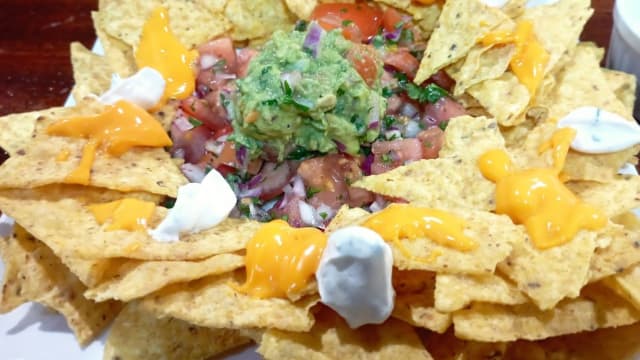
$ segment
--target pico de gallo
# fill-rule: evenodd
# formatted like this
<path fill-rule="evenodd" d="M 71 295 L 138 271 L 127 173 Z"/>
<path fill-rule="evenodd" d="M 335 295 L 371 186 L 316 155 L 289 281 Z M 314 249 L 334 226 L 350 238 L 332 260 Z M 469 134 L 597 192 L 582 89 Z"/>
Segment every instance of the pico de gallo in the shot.
<path fill-rule="evenodd" d="M 195 93 L 182 101 L 171 128 L 172 156 L 184 159 L 182 170 L 191 181 L 199 182 L 211 168 L 224 175 L 240 199 L 233 215 L 265 221 L 275 218 L 285 219 L 293 226 L 325 226 L 342 204 L 376 210 L 397 199 L 386 199 L 350 185 L 364 176 L 382 173 L 413 161 L 438 157 L 448 119 L 465 114 L 465 108 L 447 94 L 455 83 L 442 71 L 418 86 L 413 83 L 427 40 L 407 15 L 396 10 L 363 3 L 349 4 L 317 5 L 308 22 L 299 21 L 289 33 L 277 32 L 261 48 L 236 47 L 230 38 L 213 39 L 199 47 L 198 71 Z"/>

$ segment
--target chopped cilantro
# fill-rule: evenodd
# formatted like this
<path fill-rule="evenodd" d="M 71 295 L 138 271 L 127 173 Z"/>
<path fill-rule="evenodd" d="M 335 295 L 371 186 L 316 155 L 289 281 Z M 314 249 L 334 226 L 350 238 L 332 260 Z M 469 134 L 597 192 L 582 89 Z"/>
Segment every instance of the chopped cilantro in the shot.
<path fill-rule="evenodd" d="M 312 106 L 308 100 L 296 98 L 294 95 L 293 90 L 290 85 L 288 81 L 283 81 L 282 85 L 284 96 L 282 102 L 283 104 L 292 105 L 298 109 L 304 112 L 309 111 Z"/>
<path fill-rule="evenodd" d="M 289 216 L 287 215 L 283 215 L 281 218 L 282 220 L 287 221 L 289 220 Z"/>
<path fill-rule="evenodd" d="M 347 13 L 348 11 L 348 9 L 346 8 L 341 8 L 340 11 L 342 13 Z"/>
<path fill-rule="evenodd" d="M 328 216 L 329 215 L 325 212 L 320 212 L 319 215 L 324 221 Z"/>
<path fill-rule="evenodd" d="M 302 20 L 298 20 L 295 25 L 294 30 L 301 32 L 303 32 L 307 30 L 308 23 L 306 21 Z"/>
<path fill-rule="evenodd" d="M 430 140 L 425 140 L 423 143 L 424 146 L 428 148 L 432 148 L 433 146 L 432 142 L 428 141 Z"/>
<path fill-rule="evenodd" d="M 343 88 L 339 88 L 336 92 L 337 96 L 341 96 L 344 95 L 345 91 Z"/>
<path fill-rule="evenodd" d="M 311 187 L 307 189 L 306 194 L 306 198 L 308 199 L 312 197 L 316 194 L 320 192 L 322 190 L 314 188 Z"/>
<path fill-rule="evenodd" d="M 246 204 L 242 203 L 239 203 L 238 209 L 241 214 L 242 215 L 249 218 L 251 215 L 250 206 Z"/>
<path fill-rule="evenodd" d="M 165 199 L 165 200 L 162 204 L 162 206 L 169 209 L 174 207 L 176 200 L 175 198 L 171 198 L 169 197 Z"/>
<path fill-rule="evenodd" d="M 212 72 L 224 70 L 227 64 L 225 59 L 220 59 L 212 66 Z"/>
<path fill-rule="evenodd" d="M 351 20 L 343 20 L 342 22 L 342 26 L 345 27 L 349 26 L 349 25 L 353 24 L 353 21 Z"/>
<path fill-rule="evenodd" d="M 407 95 L 412 99 L 416 100 L 420 103 L 426 103 L 424 102 L 434 103 L 443 97 L 448 95 L 447 91 L 435 84 L 429 84 L 425 87 L 421 87 L 412 83 L 407 83 L 406 86 Z"/>
<path fill-rule="evenodd" d="M 188 120 L 194 128 L 201 126 L 203 123 L 195 118 L 191 117 L 189 117 Z"/>
<path fill-rule="evenodd" d="M 379 35 L 376 35 L 372 38 L 371 43 L 375 48 L 379 48 L 384 47 L 386 43 L 385 39 L 382 35 L 378 34 Z"/>
<path fill-rule="evenodd" d="M 205 167 L 205 175 L 209 173 L 212 169 L 213 168 L 209 165 L 208 165 L 206 166 Z"/>
<path fill-rule="evenodd" d="M 446 121 L 441 121 L 438 125 L 438 126 L 441 130 L 445 131 L 448 125 L 448 120 L 444 120 Z"/>
<path fill-rule="evenodd" d="M 302 147 L 299 146 L 295 148 L 287 155 L 287 160 L 302 160 L 313 157 L 318 155 L 317 151 L 312 151 Z"/>
<path fill-rule="evenodd" d="M 383 118 L 383 123 L 385 128 L 389 128 L 396 122 L 396 118 L 394 116 L 390 115 L 385 115 Z"/>
<path fill-rule="evenodd" d="M 398 42 L 407 43 L 413 43 L 414 41 L 414 32 L 409 29 L 403 29 L 401 32 Z"/>
<path fill-rule="evenodd" d="M 363 146 L 360 148 L 360 152 L 364 155 L 367 156 L 371 154 L 371 147 L 367 146 Z"/>
<path fill-rule="evenodd" d="M 382 96 L 386 98 L 387 98 L 391 97 L 394 93 L 393 89 L 392 89 L 389 87 L 383 87 L 382 90 Z"/>
<path fill-rule="evenodd" d="M 381 157 L 382 162 L 386 164 L 390 164 L 393 161 L 390 155 L 390 154 L 386 153 L 388 154 L 383 154 Z"/>
<path fill-rule="evenodd" d="M 270 106 L 274 106 L 278 105 L 278 103 L 277 99 L 269 99 L 271 100 L 266 100 L 261 103 L 264 105 Z"/>

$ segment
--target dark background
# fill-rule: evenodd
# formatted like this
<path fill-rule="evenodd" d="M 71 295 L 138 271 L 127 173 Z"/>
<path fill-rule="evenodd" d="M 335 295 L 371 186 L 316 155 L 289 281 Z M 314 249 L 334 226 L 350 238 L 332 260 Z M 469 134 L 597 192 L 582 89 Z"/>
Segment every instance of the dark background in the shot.
<path fill-rule="evenodd" d="M 97 0 L 0 0 L 0 116 L 11 113 L 35 110 L 62 105 L 73 85 L 73 80 L 69 55 L 69 42 L 78 41 L 90 48 L 95 39 L 90 13 L 97 8 Z M 601 46 L 608 46 L 611 29 L 613 0 L 591 0 L 596 13 L 588 23 L 582 39 L 594 41 Z"/>

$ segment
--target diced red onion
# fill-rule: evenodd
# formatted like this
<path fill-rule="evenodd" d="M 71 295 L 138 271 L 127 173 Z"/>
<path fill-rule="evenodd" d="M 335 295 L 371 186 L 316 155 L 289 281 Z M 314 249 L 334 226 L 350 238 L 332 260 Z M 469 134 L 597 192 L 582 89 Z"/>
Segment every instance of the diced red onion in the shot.
<path fill-rule="evenodd" d="M 216 139 L 208 139 L 205 143 L 205 149 L 210 152 L 214 154 L 219 156 L 224 148 L 225 142 L 228 137 L 228 135 L 224 135 L 222 136 L 221 136 Z"/>
<path fill-rule="evenodd" d="M 346 150 L 346 146 L 342 143 L 336 140 L 334 140 L 335 145 L 336 143 L 337 149 L 341 152 L 345 152 Z"/>
<path fill-rule="evenodd" d="M 299 175 L 296 175 L 292 180 L 292 190 L 293 194 L 299 197 L 305 197 L 306 193 L 303 180 L 302 179 Z"/>
<path fill-rule="evenodd" d="M 179 114 L 174 121 L 173 125 L 175 125 L 178 130 L 184 132 L 188 131 L 194 128 L 194 127 L 183 114 Z"/>
<path fill-rule="evenodd" d="M 389 130 L 385 131 L 384 135 L 386 140 L 393 140 L 398 139 L 402 137 L 402 134 L 400 130 L 395 129 L 393 130 Z"/>
<path fill-rule="evenodd" d="M 299 201 L 298 204 L 301 217 L 302 220 L 306 225 L 317 226 L 319 222 L 317 221 L 318 216 L 315 209 L 307 203 L 303 201 Z"/>
<path fill-rule="evenodd" d="M 371 99 L 371 107 L 368 114 L 368 128 L 371 129 L 376 129 L 379 127 L 380 119 L 380 98 L 377 96 L 372 96 Z"/>
<path fill-rule="evenodd" d="M 365 176 L 371 175 L 371 165 L 373 164 L 375 156 L 372 154 L 368 154 L 362 163 L 361 166 L 362 171 Z"/>
<path fill-rule="evenodd" d="M 373 121 L 375 122 L 371 122 L 368 126 L 368 129 L 373 129 L 378 128 L 379 124 L 379 121 Z"/>
<path fill-rule="evenodd" d="M 409 118 L 413 118 L 417 113 L 418 115 L 419 110 L 417 107 L 410 102 L 405 102 L 400 110 L 401 114 Z"/>
<path fill-rule="evenodd" d="M 280 77 L 281 81 L 283 84 L 286 82 L 288 83 L 290 87 L 294 87 L 299 83 L 302 78 L 301 73 L 298 71 L 291 71 L 293 72 L 288 72 L 282 73 Z"/>
<path fill-rule="evenodd" d="M 200 68 L 203 70 L 208 69 L 214 66 L 220 59 L 210 54 L 205 54 L 200 57 Z"/>
<path fill-rule="evenodd" d="M 182 172 L 187 178 L 190 182 L 199 183 L 204 179 L 205 175 L 204 170 L 196 165 L 190 163 L 186 163 L 179 166 Z"/>
<path fill-rule="evenodd" d="M 385 32 L 384 37 L 388 40 L 396 42 L 400 39 L 403 28 L 401 26 L 400 28 L 396 28 L 394 31 L 390 32 Z"/>
<path fill-rule="evenodd" d="M 318 54 L 318 50 L 319 44 L 324 33 L 324 30 L 320 27 L 318 23 L 314 21 L 310 25 L 306 36 L 303 44 L 303 48 L 310 50 L 313 57 L 316 58 Z"/>
<path fill-rule="evenodd" d="M 260 184 L 263 180 L 264 178 L 262 174 L 258 174 L 253 177 L 246 183 L 248 188 L 253 188 Z"/>
<path fill-rule="evenodd" d="M 260 187 L 250 188 L 249 188 L 245 185 L 240 185 L 239 187 L 237 196 L 240 198 L 258 197 L 260 196 L 262 192 Z"/>
<path fill-rule="evenodd" d="M 417 135 L 422 129 L 421 130 L 420 125 L 417 121 L 413 120 L 409 120 L 405 126 L 404 135 L 404 137 L 409 138 L 415 138 Z"/>
<path fill-rule="evenodd" d="M 237 78 L 238 77 L 234 74 L 222 73 L 217 73 L 216 75 L 216 79 L 219 80 L 232 80 Z"/>
<path fill-rule="evenodd" d="M 247 152 L 247 148 L 244 146 L 239 146 L 237 150 L 236 151 L 236 159 L 241 168 L 246 168 L 248 161 Z"/>
<path fill-rule="evenodd" d="M 372 212 L 377 212 L 385 208 L 387 204 L 387 203 L 382 196 L 376 196 L 376 200 L 369 206 L 369 210 Z"/>

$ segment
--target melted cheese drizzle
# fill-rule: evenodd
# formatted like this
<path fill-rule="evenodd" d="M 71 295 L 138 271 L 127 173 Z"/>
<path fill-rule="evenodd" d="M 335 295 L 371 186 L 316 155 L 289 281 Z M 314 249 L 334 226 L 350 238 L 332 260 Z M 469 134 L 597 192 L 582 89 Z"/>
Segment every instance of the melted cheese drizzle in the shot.
<path fill-rule="evenodd" d="M 533 31 L 533 24 L 529 21 L 520 21 L 517 26 L 515 32 L 501 31 L 494 31 L 484 36 L 481 40 L 482 45 L 487 46 L 500 44 L 515 43 L 516 51 L 510 62 L 510 68 L 513 73 L 528 90 L 531 95 L 535 95 L 536 91 L 543 79 L 546 66 L 549 60 L 549 54 L 540 43 L 537 39 Z"/>
<path fill-rule="evenodd" d="M 104 112 L 96 115 L 88 116 L 83 116 L 61 120 L 47 127 L 47 134 L 53 135 L 77 138 L 84 138 L 89 140 L 83 149 L 83 154 L 79 166 L 66 177 L 65 182 L 69 183 L 86 185 L 90 184 L 90 173 L 95 157 L 95 153 L 98 147 L 103 147 L 110 155 L 119 156 L 135 146 L 142 146 L 159 147 L 170 146 L 172 142 L 158 121 L 143 109 L 125 100 L 121 100 L 112 106 L 108 106 Z"/>
<path fill-rule="evenodd" d="M 435 251 L 426 259 L 418 258 L 402 245 L 400 239 L 414 239 L 420 237 L 427 237 L 440 245 L 463 251 L 469 251 L 477 248 L 477 243 L 464 234 L 464 221 L 452 214 L 439 210 L 418 207 L 406 204 L 392 204 L 378 212 L 365 221 L 362 226 L 373 230 L 382 236 L 384 240 L 393 242 L 404 255 L 415 260 L 423 262 L 432 262 L 442 253 Z"/>
<path fill-rule="evenodd" d="M 131 198 L 123 199 L 107 203 L 89 205 L 90 210 L 93 214 L 99 224 L 110 222 L 106 230 L 111 231 L 119 230 L 134 231 L 144 230 L 148 222 L 154 211 L 155 207 L 154 203 Z"/>
<path fill-rule="evenodd" d="M 550 140 L 539 146 L 541 152 L 551 149 L 554 162 L 554 168 L 514 170 L 508 154 L 500 149 L 491 150 L 479 157 L 478 164 L 484 177 L 496 183 L 496 213 L 508 215 L 515 223 L 524 225 L 533 243 L 540 249 L 545 249 L 570 242 L 580 229 L 596 230 L 605 226 L 608 220 L 602 211 L 582 202 L 564 184 L 560 176 L 570 144 L 576 134 L 573 129 L 565 128 L 556 131 Z"/>
<path fill-rule="evenodd" d="M 247 276 L 246 283 L 235 288 L 239 291 L 258 298 L 277 297 L 284 297 L 301 292 L 315 274 L 327 242 L 327 236 L 321 231 L 314 228 L 292 228 L 285 221 L 275 220 L 263 225 L 249 242 L 246 248 L 246 256 L 245 261 Z"/>
<path fill-rule="evenodd" d="M 164 103 L 168 98 L 183 99 L 191 95 L 195 87 L 195 72 L 193 66 L 199 54 L 196 50 L 188 50 L 170 30 L 167 9 L 158 6 L 153 12 L 143 27 L 139 45 L 135 53 L 135 58 L 138 68 L 150 67 L 161 73 L 166 82 L 163 100 L 160 103 Z"/>

